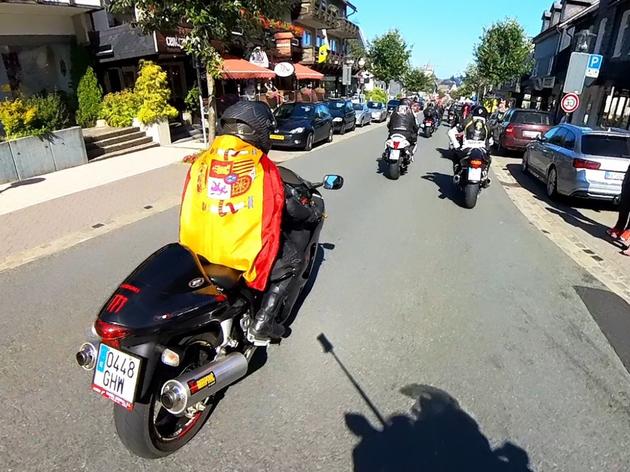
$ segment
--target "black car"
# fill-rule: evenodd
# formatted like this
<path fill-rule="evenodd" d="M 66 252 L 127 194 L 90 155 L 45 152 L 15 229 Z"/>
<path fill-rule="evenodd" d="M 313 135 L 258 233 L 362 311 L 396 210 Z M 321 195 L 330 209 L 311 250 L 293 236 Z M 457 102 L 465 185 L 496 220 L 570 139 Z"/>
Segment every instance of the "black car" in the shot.
<path fill-rule="evenodd" d="M 351 100 L 341 99 L 334 99 L 326 102 L 326 105 L 333 118 L 333 123 L 334 131 L 343 134 L 347 131 L 351 131 L 355 129 L 356 125 L 356 115 Z"/>
<path fill-rule="evenodd" d="M 400 104 L 400 100 L 396 99 L 391 99 L 393 100 L 389 100 L 387 104 L 387 110 L 390 115 Z"/>
<path fill-rule="evenodd" d="M 274 147 L 284 147 L 301 148 L 305 150 L 311 150 L 314 144 L 324 140 L 331 142 L 333 138 L 333 119 L 326 106 L 321 103 L 296 102 L 281 105 L 274 113 L 277 121 L 277 128 L 270 136 Z M 354 124 L 354 110 L 352 115 Z"/>

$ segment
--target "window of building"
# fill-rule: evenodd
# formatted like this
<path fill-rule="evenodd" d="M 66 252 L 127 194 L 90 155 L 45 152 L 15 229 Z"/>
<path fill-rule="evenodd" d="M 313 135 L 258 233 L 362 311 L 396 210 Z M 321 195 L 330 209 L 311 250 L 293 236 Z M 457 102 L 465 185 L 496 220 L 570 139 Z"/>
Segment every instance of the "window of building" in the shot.
<path fill-rule="evenodd" d="M 338 41 L 335 39 L 330 39 L 329 43 L 330 49 L 330 50 L 334 52 L 338 52 Z"/>
<path fill-rule="evenodd" d="M 317 47 L 318 47 L 322 46 L 324 42 L 324 38 L 323 37 L 318 35 L 317 38 L 316 43 Z"/>
<path fill-rule="evenodd" d="M 630 18 L 630 9 L 624 12 L 621 20 L 619 30 L 615 47 L 613 57 L 618 57 L 621 55 L 624 44 L 626 38 L 626 34 L 630 26 L 629 22 Z"/>
<path fill-rule="evenodd" d="M 606 30 L 607 23 L 609 18 L 605 18 L 601 20 L 599 25 L 597 38 L 594 51 L 595 54 L 600 54 L 603 40 Z"/>
<path fill-rule="evenodd" d="M 313 41 L 312 35 L 310 31 L 305 30 L 304 33 L 302 40 L 302 43 L 303 47 L 307 47 L 312 46 L 312 39 Z"/>

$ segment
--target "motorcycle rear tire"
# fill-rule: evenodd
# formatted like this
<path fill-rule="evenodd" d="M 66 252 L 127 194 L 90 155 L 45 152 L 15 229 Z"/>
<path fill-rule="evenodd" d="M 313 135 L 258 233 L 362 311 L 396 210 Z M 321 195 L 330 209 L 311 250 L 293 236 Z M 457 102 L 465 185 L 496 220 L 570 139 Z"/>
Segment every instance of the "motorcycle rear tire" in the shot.
<path fill-rule="evenodd" d="M 401 172 L 401 169 L 400 162 L 393 162 L 395 163 L 390 163 L 388 167 L 388 173 L 387 175 L 389 179 L 394 180 L 398 180 L 400 176 Z"/>
<path fill-rule="evenodd" d="M 480 189 L 480 183 L 470 183 L 465 185 L 464 190 L 464 204 L 465 208 L 470 209 L 474 208 L 476 206 Z"/>

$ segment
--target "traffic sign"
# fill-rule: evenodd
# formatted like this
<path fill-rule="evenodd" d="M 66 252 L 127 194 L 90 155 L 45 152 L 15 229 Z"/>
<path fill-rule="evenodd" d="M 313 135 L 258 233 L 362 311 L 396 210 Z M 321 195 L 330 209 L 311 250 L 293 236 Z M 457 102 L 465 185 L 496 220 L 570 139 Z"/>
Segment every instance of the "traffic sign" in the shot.
<path fill-rule="evenodd" d="M 584 86 L 585 73 L 590 60 L 590 54 L 585 53 L 573 52 L 571 55 L 565 79 L 563 90 L 564 93 L 572 93 L 581 94 Z"/>
<path fill-rule="evenodd" d="M 569 114 L 575 112 L 579 108 L 580 104 L 580 99 L 578 94 L 574 93 L 568 93 L 563 97 L 561 102 L 561 106 L 564 112 Z"/>
<path fill-rule="evenodd" d="M 585 76 L 589 78 L 598 78 L 603 62 L 603 56 L 596 54 L 590 54 L 589 60 L 586 69 Z"/>

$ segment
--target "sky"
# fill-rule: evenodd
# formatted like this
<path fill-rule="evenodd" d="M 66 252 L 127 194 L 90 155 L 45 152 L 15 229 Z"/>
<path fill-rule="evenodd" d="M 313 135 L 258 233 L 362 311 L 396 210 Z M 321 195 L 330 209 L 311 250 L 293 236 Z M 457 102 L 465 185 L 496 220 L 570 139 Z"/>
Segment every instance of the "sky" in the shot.
<path fill-rule="evenodd" d="M 528 35 L 533 37 L 540 32 L 542 12 L 553 4 L 553 0 L 362 0 L 351 0 L 359 11 L 349 18 L 361 27 L 366 39 L 370 40 L 390 29 L 398 28 L 407 42 L 413 46 L 411 62 L 415 66 L 433 65 L 437 76 L 442 79 L 463 73 L 467 65 L 473 61 L 473 50 L 482 32 L 483 28 L 507 17 L 516 18 L 524 27 Z"/>

